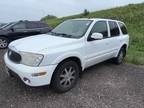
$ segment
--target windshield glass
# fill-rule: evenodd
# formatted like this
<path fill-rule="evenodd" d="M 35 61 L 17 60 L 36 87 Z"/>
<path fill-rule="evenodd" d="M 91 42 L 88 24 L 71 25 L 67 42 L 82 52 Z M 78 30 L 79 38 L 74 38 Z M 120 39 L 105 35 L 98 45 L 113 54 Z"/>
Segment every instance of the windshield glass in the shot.
<path fill-rule="evenodd" d="M 8 29 L 16 23 L 13 22 L 11 23 L 9 23 L 2 27 L 1 28 L 1 29 L 6 30 Z"/>
<path fill-rule="evenodd" d="M 4 23 L 0 24 L 0 28 L 8 24 L 2 24 Z"/>
<path fill-rule="evenodd" d="M 59 25 L 54 29 L 53 29 L 51 33 L 54 33 L 54 35 L 68 37 L 75 38 L 79 38 L 83 36 L 86 32 L 92 21 L 90 20 L 68 20 L 66 21 L 65 21 Z"/>
<path fill-rule="evenodd" d="M 12 23 L 9 23 L 5 25 L 0 28 L 5 28 L 7 26 L 11 24 Z"/>

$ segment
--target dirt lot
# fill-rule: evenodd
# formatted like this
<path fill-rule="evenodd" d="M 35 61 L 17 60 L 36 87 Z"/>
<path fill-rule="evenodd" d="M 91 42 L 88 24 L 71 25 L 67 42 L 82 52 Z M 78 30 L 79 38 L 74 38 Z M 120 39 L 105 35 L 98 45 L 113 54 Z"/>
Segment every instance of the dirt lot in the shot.
<path fill-rule="evenodd" d="M 57 94 L 51 91 L 48 86 L 42 87 L 32 88 L 25 85 L 20 81 L 14 78 L 9 78 L 5 72 L 4 65 L 2 61 L 3 55 L 5 51 L 4 50 L 0 50 L 0 108 L 144 108 L 144 68 L 141 68 L 134 65 L 126 64 L 125 64 L 118 66 L 107 62 L 96 65 L 86 70 L 83 74 L 75 88 L 68 92 L 64 94 Z"/>

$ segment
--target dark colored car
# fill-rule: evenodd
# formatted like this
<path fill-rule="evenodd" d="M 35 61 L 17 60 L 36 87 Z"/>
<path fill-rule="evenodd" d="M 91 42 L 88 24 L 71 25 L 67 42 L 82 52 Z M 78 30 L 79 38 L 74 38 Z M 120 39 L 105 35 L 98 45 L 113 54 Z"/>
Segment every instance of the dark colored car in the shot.
<path fill-rule="evenodd" d="M 9 43 L 10 42 L 14 40 L 26 37 L 40 34 L 44 34 L 49 32 L 53 29 L 51 27 L 44 23 L 39 21 L 17 21 L 19 22 L 15 22 L 9 23 L 0 28 L 0 49 L 2 49 L 7 48 L 7 47 Z"/>

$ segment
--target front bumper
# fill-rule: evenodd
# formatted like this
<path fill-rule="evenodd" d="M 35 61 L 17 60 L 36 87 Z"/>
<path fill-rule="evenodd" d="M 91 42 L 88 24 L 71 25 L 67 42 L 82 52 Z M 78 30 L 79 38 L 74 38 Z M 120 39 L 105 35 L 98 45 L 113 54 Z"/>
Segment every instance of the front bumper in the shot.
<path fill-rule="evenodd" d="M 40 67 L 32 67 L 21 64 L 17 64 L 12 62 L 13 61 L 10 61 L 7 55 L 7 52 L 4 57 L 4 59 L 6 66 L 7 67 L 12 71 L 17 74 L 20 78 L 26 85 L 33 86 L 39 86 L 48 85 L 50 84 L 53 73 L 57 65 L 53 65 Z M 32 74 L 36 73 L 40 73 L 38 72 L 45 72 L 47 73 L 43 76 L 32 76 Z M 25 78 L 29 79 L 29 81 L 26 81 Z"/>

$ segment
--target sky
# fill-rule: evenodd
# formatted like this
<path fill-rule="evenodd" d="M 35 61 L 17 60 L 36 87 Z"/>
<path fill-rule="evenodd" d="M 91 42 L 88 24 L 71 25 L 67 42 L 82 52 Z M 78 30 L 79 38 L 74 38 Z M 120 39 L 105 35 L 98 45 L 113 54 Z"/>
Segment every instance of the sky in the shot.
<path fill-rule="evenodd" d="M 0 3 L 0 14 L 1 12 L 0 18 L 0 22 L 8 22 L 20 20 L 39 20 L 43 17 L 49 14 L 56 15 L 54 16 L 60 17 L 72 15 L 81 13 L 85 10 L 83 9 L 87 9 L 90 11 L 94 11 L 106 9 L 115 7 L 127 5 L 127 4 L 138 3 L 144 2 L 144 0 L 1 0 Z"/>

